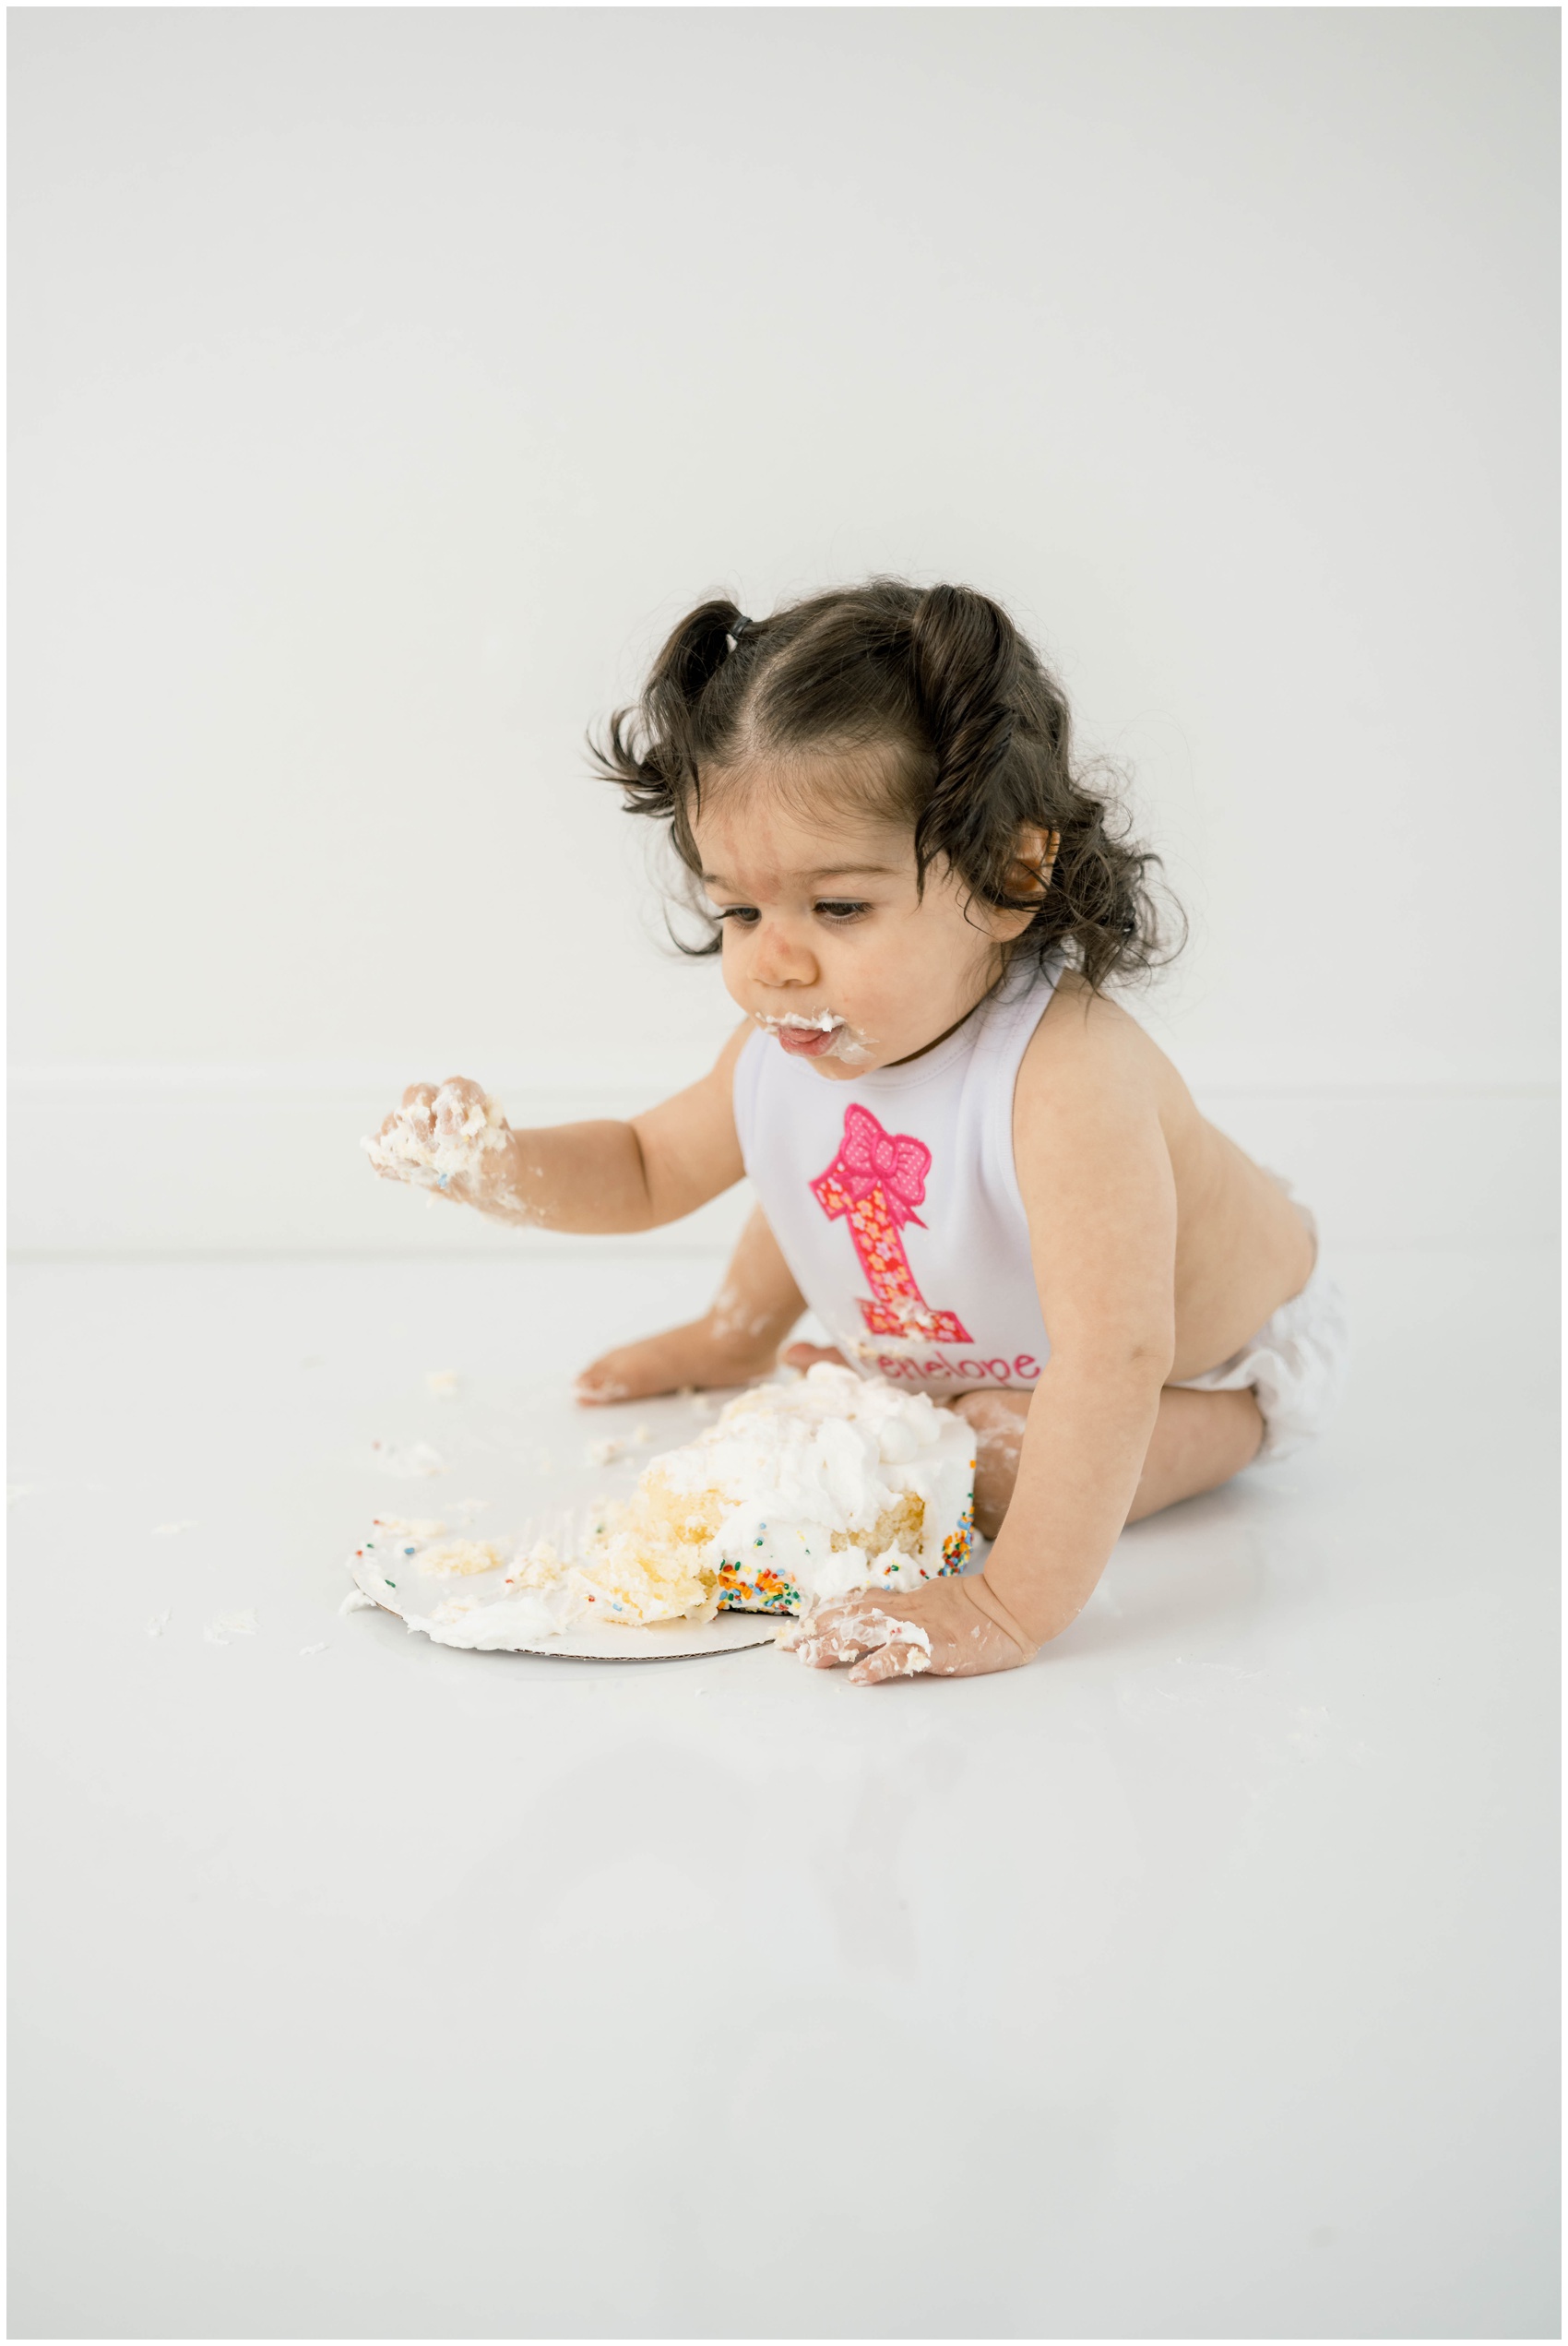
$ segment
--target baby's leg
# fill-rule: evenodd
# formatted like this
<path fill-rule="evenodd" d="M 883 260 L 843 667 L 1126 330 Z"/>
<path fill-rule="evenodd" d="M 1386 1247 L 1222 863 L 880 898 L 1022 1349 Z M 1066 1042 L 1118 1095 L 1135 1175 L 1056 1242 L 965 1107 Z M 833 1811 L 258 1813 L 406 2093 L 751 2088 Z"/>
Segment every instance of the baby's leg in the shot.
<path fill-rule="evenodd" d="M 1131 1524 L 1180 1501 L 1222 1485 L 1253 1460 L 1264 1435 L 1264 1420 L 1251 1390 L 1201 1392 L 1167 1387 L 1162 1393 L 1157 1423 L 1127 1520 Z"/>
<path fill-rule="evenodd" d="M 680 1389 L 740 1385 L 777 1365 L 779 1346 L 806 1307 L 760 1207 L 746 1224 L 711 1308 L 699 1320 L 611 1352 L 586 1369 L 576 1382 L 578 1401 L 598 1404 L 649 1397 Z"/>
<path fill-rule="evenodd" d="M 1205 1393 L 1169 1387 L 1162 1392 L 1157 1423 L 1127 1519 L 1129 1523 L 1228 1482 L 1254 1458 L 1263 1435 L 1263 1420 L 1251 1391 Z M 994 1389 L 961 1397 L 953 1407 L 968 1421 L 976 1435 L 976 1524 L 982 1536 L 994 1539 L 1013 1494 L 1030 1395 Z"/>

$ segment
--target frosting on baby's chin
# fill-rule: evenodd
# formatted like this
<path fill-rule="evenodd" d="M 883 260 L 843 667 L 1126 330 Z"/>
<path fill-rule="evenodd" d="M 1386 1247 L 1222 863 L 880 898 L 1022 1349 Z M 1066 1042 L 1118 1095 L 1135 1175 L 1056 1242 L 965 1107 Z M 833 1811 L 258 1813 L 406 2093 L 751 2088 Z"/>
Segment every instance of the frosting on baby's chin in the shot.
<path fill-rule="evenodd" d="M 756 1024 L 768 1033 L 776 1036 L 783 1030 L 830 1033 L 833 1038 L 826 1049 L 816 1056 L 814 1064 L 831 1058 L 851 1066 L 867 1066 L 875 1056 L 874 1049 L 865 1034 L 834 1011 L 826 1008 L 810 1018 L 799 1013 L 771 1014 L 756 1011 L 750 1013 Z"/>
<path fill-rule="evenodd" d="M 445 1132 L 435 1130 L 434 1118 L 428 1134 L 414 1125 L 408 1110 L 398 1109 L 391 1131 L 362 1137 L 360 1145 L 376 1167 L 421 1185 L 446 1188 L 453 1177 L 476 1173 L 485 1152 L 502 1146 L 506 1136 L 505 1119 L 498 1103 L 486 1095 L 469 1104 L 459 1124 Z M 435 1092 L 434 1110 L 450 1104 L 451 1095 L 444 1085 Z"/>
<path fill-rule="evenodd" d="M 858 1030 L 846 1025 L 840 1028 L 823 1056 L 837 1059 L 849 1066 L 862 1066 L 870 1064 L 875 1055 L 873 1046 Z"/>

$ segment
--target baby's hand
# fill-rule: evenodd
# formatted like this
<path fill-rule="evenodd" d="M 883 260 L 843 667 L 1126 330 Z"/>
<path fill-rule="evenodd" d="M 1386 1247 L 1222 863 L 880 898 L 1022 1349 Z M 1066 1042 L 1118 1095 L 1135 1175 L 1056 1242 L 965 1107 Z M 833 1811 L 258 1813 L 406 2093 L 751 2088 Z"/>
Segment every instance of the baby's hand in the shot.
<path fill-rule="evenodd" d="M 386 1118 L 376 1133 L 361 1141 L 378 1175 L 408 1182 L 475 1202 L 482 1182 L 484 1154 L 503 1146 L 509 1134 L 503 1114 L 479 1085 L 467 1078 L 452 1078 L 436 1086 L 417 1083 L 407 1090 L 399 1107 Z"/>
<path fill-rule="evenodd" d="M 971 1675 L 1016 1668 L 1032 1659 L 1038 1648 L 991 1592 L 981 1576 L 943 1578 L 906 1598 L 871 1590 L 819 1604 L 780 1633 L 779 1644 L 808 1667 L 829 1668 L 850 1662 L 849 1683 L 867 1685 L 911 1674 Z"/>

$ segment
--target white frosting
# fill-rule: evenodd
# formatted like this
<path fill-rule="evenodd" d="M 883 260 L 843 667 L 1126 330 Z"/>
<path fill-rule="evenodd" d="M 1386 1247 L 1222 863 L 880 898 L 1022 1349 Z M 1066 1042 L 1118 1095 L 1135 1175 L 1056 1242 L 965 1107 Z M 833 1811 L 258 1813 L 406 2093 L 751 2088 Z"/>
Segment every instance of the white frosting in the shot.
<path fill-rule="evenodd" d="M 834 1040 L 819 1056 L 837 1058 L 851 1066 L 865 1065 L 874 1055 L 866 1037 L 839 1015 L 826 1008 L 809 1018 L 801 1013 L 769 1014 L 753 1011 L 754 1020 L 766 1032 L 776 1035 L 784 1029 L 833 1034 Z"/>
<path fill-rule="evenodd" d="M 555 1635 L 595 1614 L 600 1608 L 589 1599 L 595 1596 L 570 1559 L 562 1559 L 548 1542 L 540 1542 L 504 1570 L 501 1579 L 486 1593 L 449 1598 L 434 1606 L 426 1619 L 405 1605 L 404 1617 L 410 1626 L 424 1628 L 438 1642 L 477 1649 L 505 1649 L 520 1643 Z"/>
<path fill-rule="evenodd" d="M 870 1063 L 875 1054 L 873 1046 L 861 1031 L 844 1024 L 839 1029 L 823 1056 L 836 1058 L 849 1066 L 863 1066 Z"/>
<path fill-rule="evenodd" d="M 661 1573 L 635 1557 L 617 1569 L 600 1545 L 605 1524 L 595 1515 L 573 1531 L 564 1555 L 551 1542 L 531 1537 L 479 1543 L 426 1542 L 379 1521 L 350 1563 L 358 1586 L 340 1611 L 374 1603 L 384 1590 L 407 1625 L 448 1646 L 480 1649 L 508 1649 L 558 1634 L 580 1624 L 612 1628 L 668 1620 L 707 1620 L 718 1610 L 718 1590 L 683 1558 L 675 1571 Z M 440 1580 L 454 1573 L 471 1578 L 461 1594 L 439 1595 Z"/>
<path fill-rule="evenodd" d="M 422 1440 L 400 1443 L 389 1443 L 377 1438 L 371 1441 L 370 1449 L 374 1463 L 385 1472 L 402 1478 L 427 1478 L 442 1475 L 447 1471 L 445 1461 L 433 1447 Z"/>
<path fill-rule="evenodd" d="M 486 1096 L 466 1104 L 460 1118 L 452 1113 L 456 1099 L 448 1085 L 436 1090 L 434 1111 L 446 1127 L 437 1131 L 434 1120 L 414 1122 L 412 1111 L 401 1107 L 394 1113 L 391 1130 L 362 1137 L 360 1145 L 377 1168 L 420 1185 L 445 1188 L 455 1175 L 475 1172 L 483 1152 L 503 1146 L 508 1132 L 499 1103 Z"/>
<path fill-rule="evenodd" d="M 943 1570 L 943 1542 L 958 1528 L 971 1496 L 973 1467 L 972 1433 L 966 1421 L 915 1394 L 830 1364 L 818 1364 L 798 1383 L 761 1387 L 739 1396 L 692 1443 L 651 1459 L 638 1496 L 652 1484 L 681 1495 L 719 1494 L 719 1526 L 699 1554 L 699 1563 L 716 1571 L 728 1562 L 750 1583 L 761 1571 L 773 1574 L 806 1603 L 869 1587 L 910 1590 Z M 875 1528 L 911 1494 L 923 1503 L 920 1530 L 909 1544 L 874 1545 Z"/>
<path fill-rule="evenodd" d="M 259 1626 L 257 1617 L 253 1609 L 218 1615 L 207 1625 L 203 1634 L 206 1642 L 223 1647 L 234 1637 L 256 1635 Z"/>
<path fill-rule="evenodd" d="M 861 1605 L 839 1618 L 821 1621 L 812 1612 L 778 1632 L 778 1642 L 809 1666 L 817 1666 L 824 1659 L 833 1663 L 852 1661 L 870 1651 L 893 1646 L 896 1649 L 897 1674 L 916 1674 L 932 1668 L 931 1637 L 923 1626 L 889 1615 L 875 1606 Z"/>

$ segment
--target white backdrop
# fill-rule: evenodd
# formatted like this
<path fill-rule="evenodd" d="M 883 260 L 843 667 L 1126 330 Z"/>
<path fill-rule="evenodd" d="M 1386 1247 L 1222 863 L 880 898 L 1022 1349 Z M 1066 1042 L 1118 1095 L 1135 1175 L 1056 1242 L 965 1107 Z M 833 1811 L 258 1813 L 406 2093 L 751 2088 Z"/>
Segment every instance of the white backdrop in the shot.
<path fill-rule="evenodd" d="M 1484 1214 L 1529 1234 L 1550 1211 L 1556 870 L 1556 14 L 1554 10 L 25 10 L 12 14 L 12 652 L 16 1240 L 25 1247 L 467 1245 L 495 1234 L 372 1187 L 351 1142 L 396 1084 L 461 1068 L 499 1087 L 515 1115 L 629 1105 L 690 1078 L 731 1023 L 717 975 L 664 947 L 644 833 L 585 772 L 582 730 L 625 696 L 678 612 L 719 586 L 748 607 L 872 568 L 972 581 L 1006 601 L 1064 675 L 1085 741 L 1132 766 L 1137 808 L 1193 920 L 1192 947 L 1148 1012 L 1206 1100 L 1253 1147 L 1288 1155 L 1347 1237 L 1453 1236 Z"/>

